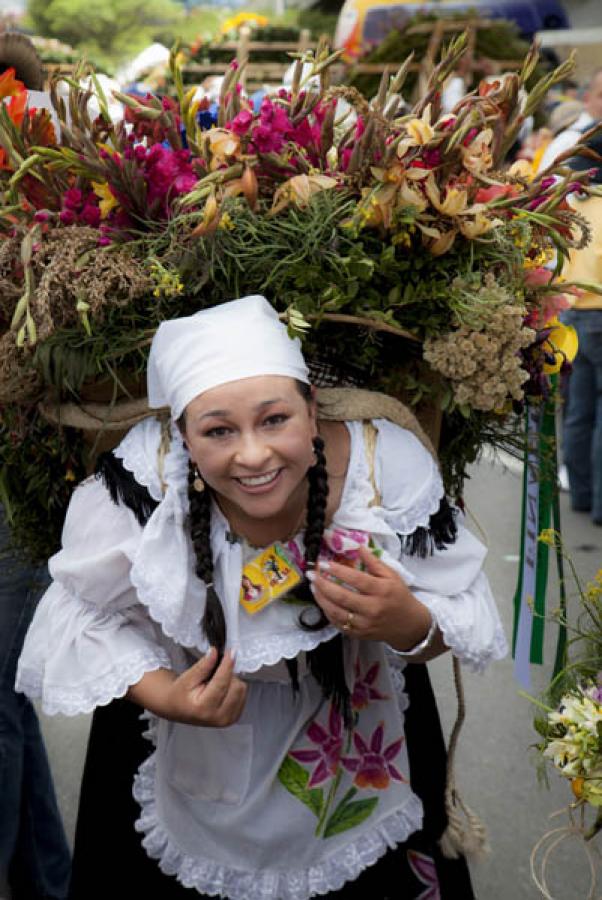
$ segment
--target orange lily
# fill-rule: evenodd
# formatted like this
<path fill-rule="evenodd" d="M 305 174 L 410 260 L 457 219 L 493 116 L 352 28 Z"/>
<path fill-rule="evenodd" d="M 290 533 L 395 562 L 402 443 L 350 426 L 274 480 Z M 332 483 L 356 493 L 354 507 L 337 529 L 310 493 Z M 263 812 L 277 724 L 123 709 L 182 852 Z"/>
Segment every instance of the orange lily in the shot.
<path fill-rule="evenodd" d="M 16 73 L 14 67 L 11 67 L 3 72 L 0 76 L 0 99 L 17 95 L 24 92 L 26 97 L 27 95 L 24 83 L 15 78 Z"/>

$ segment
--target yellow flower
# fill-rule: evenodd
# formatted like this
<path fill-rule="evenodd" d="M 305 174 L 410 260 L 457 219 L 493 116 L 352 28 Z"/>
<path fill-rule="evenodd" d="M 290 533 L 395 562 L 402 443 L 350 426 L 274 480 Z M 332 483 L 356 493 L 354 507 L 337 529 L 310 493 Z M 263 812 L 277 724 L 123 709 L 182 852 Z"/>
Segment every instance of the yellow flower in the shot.
<path fill-rule="evenodd" d="M 230 181 L 225 185 L 224 194 L 227 196 L 235 196 L 244 195 L 251 209 L 255 209 L 258 196 L 258 182 L 254 171 L 251 167 L 246 166 L 241 177 Z"/>
<path fill-rule="evenodd" d="M 207 199 L 203 212 L 203 220 L 193 230 L 191 234 L 194 236 L 202 236 L 214 232 L 218 226 L 219 220 L 219 207 L 215 195 L 211 194 Z"/>
<path fill-rule="evenodd" d="M 226 34 L 231 31 L 236 30 L 243 25 L 250 24 L 260 27 L 268 26 L 269 20 L 267 17 L 251 12 L 246 12 L 242 11 L 225 20 L 222 24 L 220 29 L 222 34 Z"/>
<path fill-rule="evenodd" d="M 480 173 L 488 170 L 492 168 L 493 162 L 490 146 L 493 136 L 493 132 L 491 128 L 486 128 L 481 131 L 467 147 L 461 147 L 464 167 L 473 173 Z"/>
<path fill-rule="evenodd" d="M 101 201 L 99 207 L 102 219 L 106 219 L 112 209 L 119 205 L 117 200 L 111 191 L 107 182 L 92 182 L 92 186 L 95 194 L 99 197 Z"/>
<path fill-rule="evenodd" d="M 206 132 L 206 136 L 212 157 L 211 164 L 211 169 L 214 170 L 224 163 L 230 157 L 237 157 L 240 152 L 240 138 L 234 133 L 226 129 L 215 127 Z"/>
<path fill-rule="evenodd" d="M 545 327 L 551 327 L 550 333 L 544 345 L 546 352 L 554 355 L 555 359 L 554 364 L 548 363 L 544 363 L 543 369 L 546 374 L 555 374 L 559 372 L 564 361 L 572 362 L 577 354 L 578 346 L 578 338 L 575 329 L 571 326 L 564 325 L 555 317 L 547 322 Z"/>
<path fill-rule="evenodd" d="M 556 546 L 556 542 L 560 537 L 559 533 L 553 528 L 548 528 L 546 529 L 542 529 L 538 536 L 538 541 L 542 543 L 552 547 Z"/>
<path fill-rule="evenodd" d="M 292 204 L 300 208 L 306 207 L 312 196 L 321 191 L 334 188 L 337 184 L 336 179 L 324 175 L 316 174 L 309 175 L 303 174 L 292 177 L 282 184 L 275 192 L 273 205 L 268 215 L 274 215 Z"/>
<path fill-rule="evenodd" d="M 404 181 L 401 185 L 398 196 L 403 205 L 414 207 L 420 211 L 424 211 L 428 205 L 426 198 L 421 192 Z"/>
<path fill-rule="evenodd" d="M 582 795 L 583 795 L 584 779 L 583 777 L 576 777 L 571 780 L 571 787 L 573 792 L 576 799 L 581 799 Z"/>
<path fill-rule="evenodd" d="M 467 210 L 468 195 L 466 190 L 460 189 L 454 187 L 446 188 L 444 199 L 441 199 L 441 193 L 438 187 L 433 173 L 431 172 L 428 176 L 425 182 L 425 191 L 432 205 L 442 214 L 448 216 L 455 216 Z"/>
<path fill-rule="evenodd" d="M 525 159 L 519 159 L 511 165 L 508 171 L 509 176 L 519 177 L 531 180 L 533 176 L 532 167 L 531 163 Z"/>
<path fill-rule="evenodd" d="M 491 219 L 482 213 L 477 213 L 473 219 L 463 219 L 459 225 L 462 234 L 469 239 L 474 239 L 488 232 L 496 225 L 501 224 L 500 219 Z"/>
<path fill-rule="evenodd" d="M 72 482 L 76 481 L 76 476 L 74 472 L 71 468 L 68 468 L 65 474 L 64 479 L 65 481 Z"/>
<path fill-rule="evenodd" d="M 457 229 L 450 229 L 449 231 L 445 232 L 438 238 L 429 244 L 429 251 L 435 256 L 443 255 L 445 253 L 450 249 L 454 242 L 457 234 Z"/>
<path fill-rule="evenodd" d="M 405 149 L 407 150 L 408 146 L 422 146 L 431 141 L 435 133 L 433 128 L 430 123 L 431 115 L 431 108 L 430 103 L 425 109 L 421 118 L 415 118 L 406 123 L 406 131 L 408 135 L 408 139 L 411 143 L 407 145 Z M 402 141 L 398 147 L 398 156 L 404 155 L 399 152 Z"/>

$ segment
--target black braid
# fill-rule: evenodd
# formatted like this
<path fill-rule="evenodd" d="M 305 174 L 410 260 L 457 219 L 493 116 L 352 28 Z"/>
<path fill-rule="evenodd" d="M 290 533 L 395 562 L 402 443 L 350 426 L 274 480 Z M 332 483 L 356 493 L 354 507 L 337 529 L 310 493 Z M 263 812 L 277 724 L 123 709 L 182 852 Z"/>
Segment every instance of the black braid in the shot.
<path fill-rule="evenodd" d="M 211 494 L 207 485 L 202 492 L 196 491 L 193 486 L 196 476 L 196 466 L 190 459 L 188 475 L 188 490 L 190 517 L 190 531 L 196 559 L 195 574 L 207 585 L 205 610 L 202 625 L 210 645 L 216 648 L 218 653 L 218 662 L 222 658 L 226 643 L 226 623 L 222 605 L 213 585 L 213 556 L 211 544 Z"/>
<path fill-rule="evenodd" d="M 307 653 L 308 666 L 312 674 L 320 685 L 325 697 L 330 699 L 342 715 L 346 726 L 350 728 L 353 722 L 349 690 L 345 678 L 343 643 L 342 634 L 338 634 L 331 640 L 320 645 Z M 313 440 L 316 459 L 315 465 L 308 470 L 309 489 L 307 511 L 307 524 L 304 537 L 305 549 L 305 560 L 308 570 L 313 569 L 317 561 L 322 542 L 325 525 L 327 502 L 329 489 L 323 438 L 317 437 Z M 311 623 L 306 620 L 302 613 L 299 620 L 301 627 L 310 630 L 319 630 L 330 623 L 322 611 L 318 606 L 319 614 L 317 619 L 313 608 Z M 315 603 L 311 591 L 307 590 L 308 597 Z"/>

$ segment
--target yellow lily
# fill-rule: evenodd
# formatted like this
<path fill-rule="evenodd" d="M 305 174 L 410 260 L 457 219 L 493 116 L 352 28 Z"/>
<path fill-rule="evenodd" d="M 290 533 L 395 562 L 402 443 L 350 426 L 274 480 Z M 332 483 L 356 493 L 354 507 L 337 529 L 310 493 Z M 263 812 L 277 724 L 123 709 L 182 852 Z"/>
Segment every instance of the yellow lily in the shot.
<path fill-rule="evenodd" d="M 496 225 L 501 224 L 501 220 L 497 219 L 491 219 L 479 211 L 473 219 L 465 218 L 459 221 L 459 228 L 463 235 L 469 239 L 474 239 L 488 232 Z"/>
<path fill-rule="evenodd" d="M 508 176 L 524 178 L 530 181 L 533 177 L 532 163 L 525 159 L 518 159 L 508 168 Z"/>
<path fill-rule="evenodd" d="M 273 205 L 268 215 L 274 215 L 289 206 L 291 203 L 300 208 L 306 207 L 312 196 L 321 191 L 334 188 L 337 184 L 336 179 L 320 174 L 309 175 L 303 174 L 292 177 L 282 184 L 275 192 Z"/>
<path fill-rule="evenodd" d="M 106 219 L 112 209 L 118 206 L 118 201 L 112 193 L 107 182 L 92 182 L 92 185 L 94 192 L 100 199 L 99 207 L 101 215 L 101 219 Z"/>
<path fill-rule="evenodd" d="M 225 129 L 215 127 L 206 132 L 206 137 L 212 158 L 211 163 L 211 169 L 215 170 L 229 158 L 238 157 L 240 150 L 240 138 L 235 134 Z"/>
<path fill-rule="evenodd" d="M 564 361 L 572 362 L 577 354 L 578 348 L 578 338 L 575 329 L 571 326 L 564 325 L 555 317 L 548 322 L 548 327 L 552 327 L 550 333 L 544 345 L 545 349 L 548 353 L 553 354 L 555 358 L 554 364 L 549 363 L 545 363 L 543 367 L 545 374 L 555 374 L 559 372 Z"/>
<path fill-rule="evenodd" d="M 421 118 L 416 118 L 412 119 L 405 124 L 406 131 L 408 136 L 407 140 L 411 142 L 408 146 L 423 146 L 431 141 L 435 133 L 433 128 L 430 123 L 431 117 L 431 105 L 429 104 L 425 109 Z M 398 147 L 398 155 L 404 155 L 399 153 L 400 144 Z"/>
<path fill-rule="evenodd" d="M 421 192 L 405 181 L 403 181 L 399 189 L 398 195 L 402 205 L 409 206 L 416 208 L 420 211 L 426 210 L 428 203 L 426 198 Z"/>
<path fill-rule="evenodd" d="M 220 220 L 218 203 L 214 194 L 211 194 L 207 199 L 203 212 L 203 219 L 192 231 L 192 236 L 202 236 L 214 232 L 217 228 Z"/>
<path fill-rule="evenodd" d="M 478 174 L 492 168 L 493 163 L 493 159 L 490 147 L 493 137 L 493 130 L 489 127 L 480 132 L 468 146 L 461 148 L 464 166 L 468 171 Z"/>
<path fill-rule="evenodd" d="M 242 193 L 253 211 L 256 207 L 258 195 L 258 185 L 257 178 L 254 171 L 250 166 L 246 166 L 241 177 L 230 181 L 225 185 L 224 192 L 225 196 L 238 196 Z"/>
<path fill-rule="evenodd" d="M 436 256 L 442 255 L 448 251 L 452 246 L 455 240 L 457 233 L 457 229 L 454 228 L 442 233 L 439 238 L 432 241 L 428 246 L 428 248 L 433 255 Z"/>
<path fill-rule="evenodd" d="M 441 199 L 441 194 L 435 180 L 433 173 L 431 172 L 426 179 L 425 186 L 426 193 L 433 206 L 442 214 L 448 216 L 455 216 L 467 210 L 468 196 L 467 191 L 453 187 L 446 189 L 444 199 Z"/>

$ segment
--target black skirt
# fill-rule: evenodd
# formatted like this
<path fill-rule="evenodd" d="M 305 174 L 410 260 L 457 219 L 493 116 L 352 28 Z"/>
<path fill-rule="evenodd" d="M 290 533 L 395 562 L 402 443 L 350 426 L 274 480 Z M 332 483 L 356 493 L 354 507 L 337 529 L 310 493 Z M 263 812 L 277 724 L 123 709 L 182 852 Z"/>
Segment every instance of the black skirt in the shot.
<path fill-rule="evenodd" d="M 154 900 L 195 900 L 206 896 L 180 885 L 175 877 L 163 875 L 156 861 L 148 857 L 141 844 L 141 835 L 133 828 L 141 810 L 131 794 L 135 772 L 153 748 L 143 736 L 144 724 L 140 720 L 140 708 L 124 700 L 118 700 L 96 710 L 93 717 L 81 789 L 75 840 L 70 900 L 133 900 L 139 898 Z M 412 788 L 424 803 L 424 827 L 361 873 L 357 880 L 325 896 L 330 900 L 434 900 L 474 900 L 467 864 L 464 859 L 448 860 L 439 852 L 438 841 L 447 824 L 444 803 L 446 752 L 436 705 L 426 665 L 407 665 L 405 675 L 410 705 L 405 714 L 405 728 Z"/>

